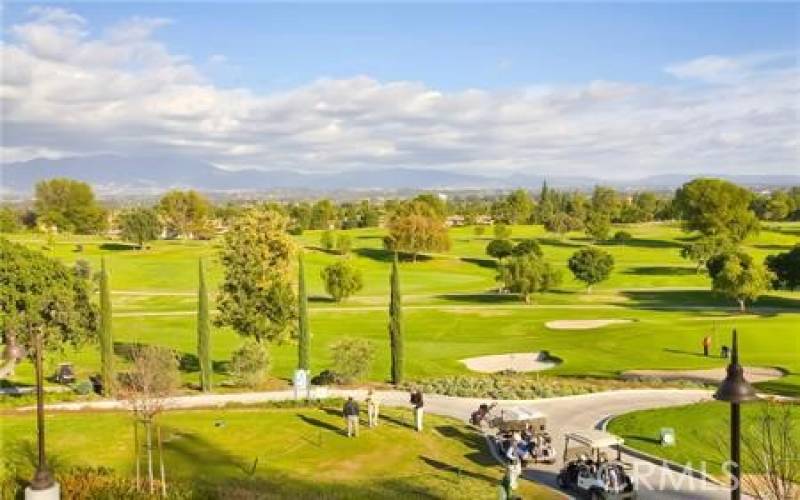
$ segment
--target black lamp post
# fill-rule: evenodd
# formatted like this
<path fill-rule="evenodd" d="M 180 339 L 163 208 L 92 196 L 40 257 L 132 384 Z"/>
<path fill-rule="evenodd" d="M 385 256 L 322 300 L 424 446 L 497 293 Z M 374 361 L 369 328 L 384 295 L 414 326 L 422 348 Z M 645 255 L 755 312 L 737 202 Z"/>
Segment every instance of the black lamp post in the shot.
<path fill-rule="evenodd" d="M 42 490 L 47 490 L 54 486 L 55 482 L 46 462 L 45 448 L 44 417 L 44 405 L 43 386 L 42 333 L 40 329 L 35 336 L 35 364 L 36 384 L 37 406 L 37 433 L 38 455 L 38 463 L 34 477 L 30 484 L 30 488 L 35 491 Z"/>
<path fill-rule="evenodd" d="M 727 374 L 714 396 L 716 400 L 729 402 L 731 407 L 731 426 L 730 430 L 731 450 L 731 500 L 741 500 L 741 478 L 740 455 L 741 428 L 740 415 L 740 404 L 759 399 L 754 389 L 744 378 L 743 367 L 739 364 L 738 355 L 738 342 L 737 333 L 734 328 L 732 339 L 732 348 L 731 361 L 727 368 Z"/>

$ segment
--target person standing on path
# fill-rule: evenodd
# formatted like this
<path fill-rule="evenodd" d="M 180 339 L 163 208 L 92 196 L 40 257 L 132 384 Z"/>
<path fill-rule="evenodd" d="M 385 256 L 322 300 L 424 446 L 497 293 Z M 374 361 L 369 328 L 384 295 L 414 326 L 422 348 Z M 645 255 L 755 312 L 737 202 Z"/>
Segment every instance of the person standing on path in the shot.
<path fill-rule="evenodd" d="M 368 425 L 371 429 L 378 425 L 379 415 L 379 408 L 380 402 L 378 398 L 374 393 L 373 389 L 369 389 L 366 400 L 368 415 Z"/>
<path fill-rule="evenodd" d="M 348 437 L 358 437 L 359 427 L 359 413 L 360 411 L 358 403 L 350 396 L 343 406 L 343 414 L 346 421 L 346 431 Z"/>
<path fill-rule="evenodd" d="M 423 394 L 419 389 L 416 389 L 411 392 L 410 400 L 414 413 L 415 428 L 418 432 L 422 432 L 423 428 L 424 405 Z"/>
<path fill-rule="evenodd" d="M 703 348 L 704 356 L 708 357 L 712 344 L 712 340 L 710 336 L 706 335 L 703 340 Z"/>

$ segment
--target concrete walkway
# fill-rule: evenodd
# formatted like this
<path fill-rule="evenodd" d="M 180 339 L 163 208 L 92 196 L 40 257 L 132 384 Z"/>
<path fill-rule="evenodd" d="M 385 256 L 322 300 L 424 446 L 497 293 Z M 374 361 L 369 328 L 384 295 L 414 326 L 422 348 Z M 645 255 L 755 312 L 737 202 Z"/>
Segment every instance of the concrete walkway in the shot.
<path fill-rule="evenodd" d="M 711 392 L 702 390 L 655 389 L 637 389 L 612 391 L 583 395 L 534 400 L 507 400 L 497 401 L 499 409 L 517 406 L 531 406 L 546 413 L 557 456 L 563 452 L 563 436 L 565 432 L 596 428 L 600 422 L 609 417 L 637 410 L 688 404 L 711 399 Z M 676 499 L 695 500 L 728 498 L 729 492 L 725 489 L 700 479 L 693 478 L 624 454 L 624 460 L 632 464 L 638 472 L 640 498 L 657 500 Z M 172 397 L 166 401 L 166 408 L 177 409 L 223 406 L 227 404 L 250 404 L 293 399 L 293 390 L 230 394 L 216 394 Z M 430 394 L 425 397 L 426 411 L 465 421 L 478 405 L 489 401 L 482 398 L 460 398 Z M 100 401 L 63 403 L 48 405 L 48 409 L 67 410 L 102 410 L 125 409 L 125 401 Z M 556 465 L 538 464 L 524 473 L 525 478 L 556 488 L 555 477 L 561 465 L 560 455 Z M 385 406 L 408 406 L 408 393 L 399 391 L 377 391 Z M 366 398 L 366 391 L 362 389 L 351 390 L 331 389 L 320 397 L 344 397 L 352 395 L 358 399 Z"/>

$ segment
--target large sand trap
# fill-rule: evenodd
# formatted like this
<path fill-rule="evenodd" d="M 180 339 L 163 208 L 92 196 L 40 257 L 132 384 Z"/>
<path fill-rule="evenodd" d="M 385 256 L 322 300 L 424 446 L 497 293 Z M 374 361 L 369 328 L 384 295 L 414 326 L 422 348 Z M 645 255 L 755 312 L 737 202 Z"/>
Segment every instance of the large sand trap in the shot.
<path fill-rule="evenodd" d="M 548 328 L 558 330 L 580 330 L 600 328 L 607 325 L 629 323 L 633 321 L 628 319 L 598 319 L 594 320 L 557 320 L 546 322 L 545 325 Z"/>
<path fill-rule="evenodd" d="M 653 379 L 655 378 L 663 380 L 685 380 L 704 383 L 717 383 L 723 380 L 726 375 L 726 368 L 715 368 L 713 369 L 689 370 L 634 370 L 623 372 L 622 377 L 626 379 Z M 776 368 L 760 367 L 744 367 L 745 378 L 752 383 L 776 379 L 785 376 L 784 372 Z"/>
<path fill-rule="evenodd" d="M 492 373 L 508 370 L 519 372 L 529 372 L 546 370 L 554 367 L 560 362 L 543 353 L 537 352 L 529 353 L 513 353 L 498 355 L 493 355 L 470 358 L 461 360 L 469 369 L 477 372 Z"/>

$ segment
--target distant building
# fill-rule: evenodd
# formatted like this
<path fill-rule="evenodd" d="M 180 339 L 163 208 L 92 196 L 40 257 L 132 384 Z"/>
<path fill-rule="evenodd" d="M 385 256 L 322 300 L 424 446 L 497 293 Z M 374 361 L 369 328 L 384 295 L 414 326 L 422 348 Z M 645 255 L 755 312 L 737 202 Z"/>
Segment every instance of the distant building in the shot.
<path fill-rule="evenodd" d="M 447 217 L 445 222 L 446 226 L 451 227 L 465 226 L 465 217 L 461 215 L 452 215 Z"/>

